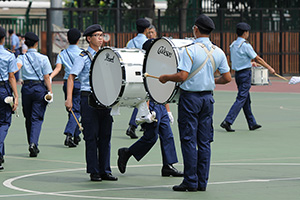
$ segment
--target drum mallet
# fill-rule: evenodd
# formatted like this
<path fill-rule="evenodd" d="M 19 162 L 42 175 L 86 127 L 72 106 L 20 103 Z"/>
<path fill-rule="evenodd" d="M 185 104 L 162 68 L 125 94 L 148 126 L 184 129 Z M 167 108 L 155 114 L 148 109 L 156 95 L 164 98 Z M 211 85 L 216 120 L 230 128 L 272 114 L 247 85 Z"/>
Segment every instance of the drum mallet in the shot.
<path fill-rule="evenodd" d="M 159 79 L 159 77 L 151 75 L 147 73 L 144 73 L 144 77 L 149 77 Z"/>
<path fill-rule="evenodd" d="M 82 131 L 83 131 L 83 128 L 76 117 L 72 109 L 70 110 L 72 114 L 75 119 L 78 126 L 79 126 L 79 130 Z"/>
<path fill-rule="evenodd" d="M 276 73 L 274 73 L 274 75 L 286 81 L 289 81 L 287 79 L 283 77 Z"/>

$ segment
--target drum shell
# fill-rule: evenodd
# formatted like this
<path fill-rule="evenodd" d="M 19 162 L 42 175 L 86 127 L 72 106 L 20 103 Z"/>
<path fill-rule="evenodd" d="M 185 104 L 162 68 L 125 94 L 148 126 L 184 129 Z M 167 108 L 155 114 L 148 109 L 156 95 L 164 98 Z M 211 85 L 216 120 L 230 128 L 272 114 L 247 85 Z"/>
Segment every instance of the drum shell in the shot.
<path fill-rule="evenodd" d="M 135 107 L 136 105 L 145 100 L 147 95 L 143 85 L 142 72 L 142 68 L 144 57 L 144 51 L 137 49 L 115 48 L 105 47 L 98 52 L 94 57 L 90 71 L 90 83 L 92 92 L 98 104 L 105 107 L 111 107 L 117 104 L 121 106 Z"/>
<path fill-rule="evenodd" d="M 182 53 L 187 45 L 189 45 L 194 41 L 190 39 L 175 39 L 163 37 L 157 39 L 153 41 L 148 50 L 145 56 L 143 68 L 143 74 L 147 73 L 151 75 L 159 77 L 160 75 L 167 74 L 172 74 L 177 73 L 177 67 L 182 56 Z M 164 84 L 163 84 L 157 79 L 150 78 L 145 76 L 143 80 L 144 81 L 145 89 L 152 100 L 159 104 L 174 103 L 178 102 L 178 95 L 176 95 L 179 87 L 179 83 L 171 82 L 170 81 Z"/>
<path fill-rule="evenodd" d="M 252 85 L 268 85 L 269 83 L 269 78 L 268 69 L 265 68 L 261 66 L 259 67 L 252 67 L 251 70 L 252 71 L 251 82 Z"/>

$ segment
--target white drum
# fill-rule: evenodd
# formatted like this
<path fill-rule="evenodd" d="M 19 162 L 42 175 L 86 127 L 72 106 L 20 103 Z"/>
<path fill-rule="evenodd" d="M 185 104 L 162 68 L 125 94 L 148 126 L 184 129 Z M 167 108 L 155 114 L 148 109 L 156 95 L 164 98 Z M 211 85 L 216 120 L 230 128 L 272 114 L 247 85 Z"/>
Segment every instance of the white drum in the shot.
<path fill-rule="evenodd" d="M 251 68 L 252 72 L 251 84 L 254 85 L 268 85 L 269 83 L 269 78 L 268 69 L 261 66 L 259 67 L 253 67 Z"/>
<path fill-rule="evenodd" d="M 134 107 L 141 102 L 145 100 L 147 95 L 143 85 L 142 72 L 142 68 L 144 57 L 144 51 L 137 49 L 131 49 L 113 48 L 105 47 L 97 52 L 93 60 L 90 71 L 90 82 L 92 93 L 95 98 L 97 104 L 103 106 L 107 107 L 111 107 L 118 103 L 121 106 L 125 106 Z"/>
<path fill-rule="evenodd" d="M 179 63 L 181 55 L 186 46 L 192 43 L 194 41 L 191 39 L 174 39 L 163 37 L 162 38 L 156 39 L 151 45 L 145 57 L 143 69 L 143 74 L 147 73 L 151 75 L 159 77 L 160 75 L 167 74 L 172 74 L 177 73 L 177 67 Z M 168 82 L 165 84 L 163 84 L 157 79 L 149 77 L 144 77 L 144 82 L 145 88 L 150 98 L 157 103 L 162 104 L 169 103 L 173 103 L 177 101 L 175 97 L 178 89 L 178 83 L 172 82 Z"/>

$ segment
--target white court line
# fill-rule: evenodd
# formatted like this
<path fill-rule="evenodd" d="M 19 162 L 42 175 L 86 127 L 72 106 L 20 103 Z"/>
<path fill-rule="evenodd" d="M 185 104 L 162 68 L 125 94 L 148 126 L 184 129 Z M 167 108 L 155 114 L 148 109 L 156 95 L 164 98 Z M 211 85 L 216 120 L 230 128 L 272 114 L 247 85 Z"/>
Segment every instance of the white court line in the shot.
<path fill-rule="evenodd" d="M 112 188 L 104 189 L 80 190 L 71 191 L 49 192 L 43 192 L 25 189 L 18 187 L 14 186 L 12 183 L 17 180 L 24 178 L 41 175 L 47 174 L 67 172 L 74 171 L 85 170 L 85 168 L 77 168 L 75 169 L 71 169 L 59 170 L 29 174 L 16 177 L 9 179 L 3 182 L 3 185 L 8 188 L 19 191 L 29 193 L 29 194 L 0 195 L 0 198 L 5 197 L 21 196 L 40 195 L 45 195 L 60 196 L 78 198 L 104 199 L 111 199 L 126 200 L 130 199 L 135 200 L 167 200 L 165 199 L 154 199 L 136 198 L 110 197 L 106 197 L 75 195 L 69 193 L 79 193 L 101 191 L 128 190 L 152 188 L 172 187 L 172 185 L 148 186 L 136 187 Z M 300 177 L 292 177 L 290 178 L 284 178 L 266 179 L 242 180 L 230 181 L 214 182 L 208 183 L 209 185 L 232 184 L 243 183 L 264 182 L 279 181 L 283 181 L 300 180 Z M 281 166 L 300 166 L 300 163 L 215 163 L 211 165 L 218 166 L 230 166 L 234 165 L 245 166 L 268 166 L 272 165 L 272 166 L 276 165 Z M 127 167 L 142 167 L 157 166 L 161 166 L 161 164 L 154 164 L 150 165 L 131 165 Z"/>

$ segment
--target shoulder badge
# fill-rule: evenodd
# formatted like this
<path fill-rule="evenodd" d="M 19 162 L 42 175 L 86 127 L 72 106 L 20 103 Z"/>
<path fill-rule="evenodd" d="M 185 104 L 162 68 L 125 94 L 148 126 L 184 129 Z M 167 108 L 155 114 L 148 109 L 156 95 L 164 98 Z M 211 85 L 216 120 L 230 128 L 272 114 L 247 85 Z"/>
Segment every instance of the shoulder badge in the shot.
<path fill-rule="evenodd" d="M 84 49 L 80 54 L 81 57 L 83 57 L 87 55 L 87 53 Z"/>
<path fill-rule="evenodd" d="M 8 49 L 6 49 L 8 52 L 13 53 L 12 50 Z"/>

